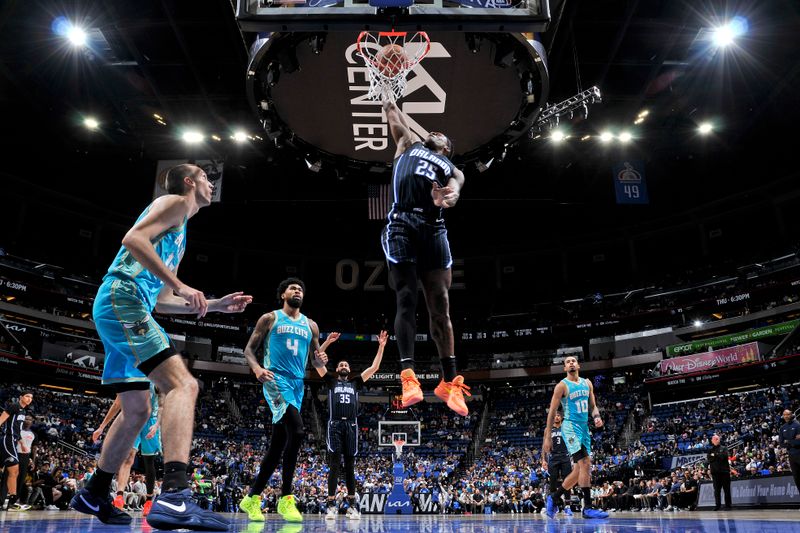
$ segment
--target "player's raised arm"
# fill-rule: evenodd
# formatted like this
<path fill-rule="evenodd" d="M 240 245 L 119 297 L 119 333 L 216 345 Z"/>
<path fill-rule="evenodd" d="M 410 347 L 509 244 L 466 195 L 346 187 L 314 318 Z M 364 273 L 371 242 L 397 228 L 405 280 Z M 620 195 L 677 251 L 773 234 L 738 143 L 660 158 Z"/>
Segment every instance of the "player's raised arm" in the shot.
<path fill-rule="evenodd" d="M 386 331 L 382 331 L 378 337 L 378 349 L 375 357 L 371 365 L 360 374 L 363 381 L 369 380 L 379 368 L 382 360 L 383 354 L 388 338 L 388 334 Z"/>
<path fill-rule="evenodd" d="M 383 101 L 383 109 L 386 115 L 392 137 L 396 144 L 395 158 L 407 150 L 417 139 L 407 124 L 402 112 L 394 102 Z"/>
<path fill-rule="evenodd" d="M 542 452 L 543 456 L 551 451 L 552 445 L 552 438 L 551 431 L 561 398 L 566 394 L 566 386 L 561 381 L 555 387 L 548 412 L 546 427 L 544 433 Z"/>
<path fill-rule="evenodd" d="M 246 361 L 251 370 L 259 382 L 272 381 L 275 375 L 269 370 L 262 367 L 258 360 L 257 353 L 262 350 L 264 339 L 274 323 L 275 316 L 272 311 L 261 316 L 256 325 L 249 339 L 244 351 Z"/>
<path fill-rule="evenodd" d="M 323 377 L 327 374 L 326 362 L 327 364 L 327 356 L 321 349 L 319 342 L 319 328 L 316 322 L 310 319 L 309 318 L 309 323 L 312 333 L 312 339 L 309 348 L 309 357 L 311 360 L 312 365 L 320 376 Z M 325 358 L 316 356 L 321 353 Z"/>

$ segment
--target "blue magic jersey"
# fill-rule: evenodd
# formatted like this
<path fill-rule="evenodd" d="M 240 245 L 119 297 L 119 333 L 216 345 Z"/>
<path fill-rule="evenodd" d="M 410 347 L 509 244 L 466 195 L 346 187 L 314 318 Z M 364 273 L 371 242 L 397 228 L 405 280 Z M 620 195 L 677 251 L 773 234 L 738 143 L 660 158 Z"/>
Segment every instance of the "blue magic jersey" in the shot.
<path fill-rule="evenodd" d="M 445 186 L 454 174 L 454 164 L 445 156 L 432 151 L 426 147 L 420 141 L 413 144 L 394 161 L 392 185 L 394 206 L 407 210 L 421 210 L 427 214 L 436 213 L 441 217 L 441 208 L 437 208 L 433 203 L 431 195 L 432 182 L 436 182 L 441 186 Z"/>
<path fill-rule="evenodd" d="M 589 384 L 587 379 L 581 378 L 577 383 L 565 378 L 561 380 L 567 388 L 567 395 L 561 398 L 561 402 L 564 420 L 585 424 L 588 422 L 588 413 L 590 390 Z"/>
<path fill-rule="evenodd" d="M 289 378 L 300 379 L 305 378 L 305 372 L 312 335 L 312 331 L 307 317 L 301 313 L 297 319 L 292 319 L 281 310 L 274 311 L 275 321 L 264 342 L 265 351 L 264 356 L 264 368 Z"/>
<path fill-rule="evenodd" d="M 164 284 L 157 276 L 149 271 L 135 259 L 123 245 L 109 268 L 104 280 L 111 277 L 134 281 L 139 291 L 142 299 L 150 311 L 155 307 L 157 297 Z M 152 242 L 157 255 L 172 272 L 176 270 L 184 254 L 186 238 L 186 219 L 179 228 L 171 228 L 157 236 Z M 137 219 L 137 224 L 150 210 L 153 204 L 149 205 Z"/>

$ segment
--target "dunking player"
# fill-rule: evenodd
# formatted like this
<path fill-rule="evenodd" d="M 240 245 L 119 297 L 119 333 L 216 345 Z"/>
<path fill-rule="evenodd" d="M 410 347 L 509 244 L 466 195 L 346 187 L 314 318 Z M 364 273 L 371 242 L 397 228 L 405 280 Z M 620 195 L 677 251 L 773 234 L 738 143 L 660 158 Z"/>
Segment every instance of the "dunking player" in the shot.
<path fill-rule="evenodd" d="M 272 413 L 273 432 L 268 449 L 260 465 L 260 470 L 250 489 L 249 494 L 242 499 L 239 506 L 254 521 L 265 521 L 261 509 L 261 495 L 282 457 L 282 491 L 277 508 L 278 513 L 288 522 L 302 522 L 302 516 L 297 509 L 292 487 L 298 454 L 304 434 L 304 429 L 300 413 L 304 392 L 304 380 L 309 354 L 324 350 L 329 343 L 319 346 L 319 329 L 317 324 L 300 312 L 306 288 L 300 279 L 290 278 L 281 282 L 276 293 L 283 308 L 261 315 L 245 348 L 245 355 L 248 365 L 258 381 L 263 383 L 263 391 Z M 323 362 L 311 357 L 313 365 L 321 377 L 327 373 Z M 258 361 L 256 353 L 263 353 L 263 368 Z"/>
<path fill-rule="evenodd" d="M 328 495 L 326 519 L 335 519 L 337 515 L 335 500 L 342 457 L 344 457 L 345 473 L 348 501 L 347 517 L 353 519 L 361 518 L 356 504 L 354 458 L 358 450 L 358 427 L 357 416 L 359 408 L 358 399 L 358 392 L 362 385 L 379 369 L 388 337 L 387 331 L 381 331 L 378 340 L 379 346 L 372 364 L 360 374 L 353 376 L 348 362 L 344 360 L 338 362 L 335 373 L 329 371 L 323 378 L 328 387 L 329 417 L 327 428 L 327 446 L 329 454 Z M 319 352 L 316 358 L 326 365 L 328 359 L 326 352 Z M 332 333 L 326 341 L 334 342 L 339 337 L 338 333 Z"/>
<path fill-rule="evenodd" d="M 383 105 L 396 147 L 393 174 L 393 205 L 381 238 L 390 274 L 390 281 L 396 293 L 395 333 L 402 367 L 403 408 L 423 400 L 423 395 L 414 371 L 414 345 L 416 333 L 415 317 L 418 294 L 418 275 L 421 280 L 430 320 L 430 331 L 439 355 L 443 379 L 433 392 L 458 414 L 466 416 L 468 411 L 463 395 L 469 395 L 462 376 L 457 375 L 453 329 L 449 314 L 449 290 L 452 280 L 452 262 L 442 210 L 453 207 L 457 202 L 464 183 L 464 174 L 451 163 L 452 143 L 444 134 L 432 132 L 423 143 L 417 139 L 408 126 L 399 108 L 393 102 L 385 101 Z"/>
<path fill-rule="evenodd" d="M 554 504 L 564 495 L 568 496 L 572 488 L 577 484 L 581 487 L 584 503 L 583 518 L 607 518 L 608 514 L 592 507 L 591 492 L 591 439 L 588 427 L 588 413 L 591 411 L 595 427 L 600 428 L 603 424 L 595 399 L 591 380 L 578 377 L 580 366 L 576 357 L 567 357 L 564 362 L 564 370 L 568 375 L 556 385 L 549 409 L 542 450 L 543 456 L 551 452 L 553 444 L 552 429 L 560 403 L 564 415 L 561 430 L 562 436 L 565 440 L 567 449 L 572 458 L 574 465 L 571 471 L 554 493 L 550 494 L 546 502 L 546 512 L 551 519 L 555 516 Z"/>
<path fill-rule="evenodd" d="M 242 312 L 253 299 L 237 292 L 215 300 L 207 300 L 202 292 L 183 283 L 175 274 L 185 249 L 187 220 L 210 203 L 213 190 L 204 171 L 195 165 L 183 164 L 172 168 L 166 173 L 165 186 L 168 194 L 157 199 L 148 206 L 122 240 L 122 246 L 104 278 L 94 302 L 93 315 L 96 327 L 105 349 L 103 383 L 117 391 L 122 413 L 116 418 L 104 442 L 97 470 L 85 487 L 69 503 L 74 510 L 96 516 L 104 523 L 126 525 L 133 519 L 113 505 L 109 492 L 112 477 L 129 454 L 136 437 L 148 419 L 151 411 L 149 390 L 151 380 L 164 396 L 162 419 L 165 475 L 161 494 L 156 498 L 147 519 L 151 527 L 162 529 L 187 529 L 228 530 L 229 520 L 201 508 L 193 501 L 186 474 L 194 422 L 194 410 L 198 389 L 197 383 L 164 331 L 151 315 L 152 310 L 169 314 L 195 314 L 200 318 L 213 311 L 229 313 Z"/>
<path fill-rule="evenodd" d="M 145 424 L 137 437 L 129 454 L 120 467 L 117 473 L 117 492 L 113 502 L 115 507 L 122 509 L 124 505 L 124 490 L 127 485 L 131 469 L 135 460 L 136 452 L 140 450 L 145 470 L 146 500 L 142 512 L 143 516 L 147 516 L 151 510 L 156 478 L 155 456 L 161 454 L 160 417 L 158 394 L 155 389 L 154 385 L 150 384 L 150 398 L 151 412 L 149 420 Z M 121 409 L 119 398 L 117 397 L 97 429 L 92 434 L 93 442 L 97 442 L 104 430 L 113 420 Z"/>
<path fill-rule="evenodd" d="M 569 452 L 563 437 L 561 429 L 563 418 L 560 412 L 555 415 L 554 424 L 550 434 L 553 445 L 549 460 L 543 452 L 542 457 L 542 468 L 548 472 L 549 480 L 549 493 L 548 500 L 551 509 L 562 508 L 566 516 L 572 516 L 572 512 L 569 504 L 569 498 L 565 503 L 560 497 L 560 493 L 558 499 L 552 499 L 556 493 L 561 481 L 567 478 L 572 469 Z"/>
<path fill-rule="evenodd" d="M 4 468 L 7 479 L 6 483 L 8 498 L 7 510 L 12 511 L 28 510 L 30 506 L 17 504 L 17 485 L 20 461 L 18 456 L 17 445 L 21 437 L 22 427 L 26 418 L 26 409 L 33 400 L 33 392 L 23 391 L 19 396 L 17 401 L 12 401 L 5 407 L 0 415 L 0 426 L 2 430 L 2 444 L 0 444 L 0 462 Z M 4 503 L 0 499 L 0 509 Z"/>

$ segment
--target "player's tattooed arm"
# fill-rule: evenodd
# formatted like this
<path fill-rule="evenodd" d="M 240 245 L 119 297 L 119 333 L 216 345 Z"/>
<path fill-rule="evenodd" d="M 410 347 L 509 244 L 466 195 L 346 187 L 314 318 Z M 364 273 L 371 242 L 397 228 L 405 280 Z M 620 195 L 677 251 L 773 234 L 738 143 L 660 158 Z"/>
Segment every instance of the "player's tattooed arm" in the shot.
<path fill-rule="evenodd" d="M 269 370 L 262 367 L 258 360 L 257 353 L 263 353 L 263 344 L 267 335 L 274 323 L 275 317 L 273 312 L 269 312 L 260 317 L 249 339 L 244 351 L 246 361 L 251 370 L 259 382 L 272 381 L 275 375 Z"/>
<path fill-rule="evenodd" d="M 384 350 L 388 339 L 388 334 L 386 331 L 382 331 L 378 337 L 378 350 L 371 366 L 362 372 L 361 377 L 364 382 L 371 378 L 374 373 L 379 369 L 382 359 Z"/>
<path fill-rule="evenodd" d="M 560 382 L 555 387 L 548 412 L 547 421 L 543 439 L 542 455 L 544 456 L 552 450 L 552 440 L 551 431 L 561 398 L 566 394 L 565 385 Z"/>

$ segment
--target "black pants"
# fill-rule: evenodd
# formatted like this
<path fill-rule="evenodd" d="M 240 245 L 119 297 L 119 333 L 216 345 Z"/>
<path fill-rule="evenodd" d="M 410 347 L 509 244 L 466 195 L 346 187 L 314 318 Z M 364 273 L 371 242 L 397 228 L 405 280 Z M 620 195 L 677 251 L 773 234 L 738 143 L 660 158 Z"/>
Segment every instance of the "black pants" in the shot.
<path fill-rule="evenodd" d="M 731 485 L 731 480 L 730 473 L 722 473 L 716 474 L 712 473 L 712 477 L 715 499 L 715 508 L 719 509 L 721 505 L 721 491 L 724 490 L 725 494 L 725 508 L 732 508 Z"/>
<path fill-rule="evenodd" d="M 28 496 L 28 488 L 26 484 L 26 479 L 28 470 L 30 454 L 19 453 L 19 469 L 17 483 L 17 489 L 18 501 L 22 504 L 26 503 Z"/>
<path fill-rule="evenodd" d="M 789 462 L 790 466 L 794 479 L 794 481 L 798 489 L 800 490 L 800 457 L 794 456 L 789 455 Z"/>

